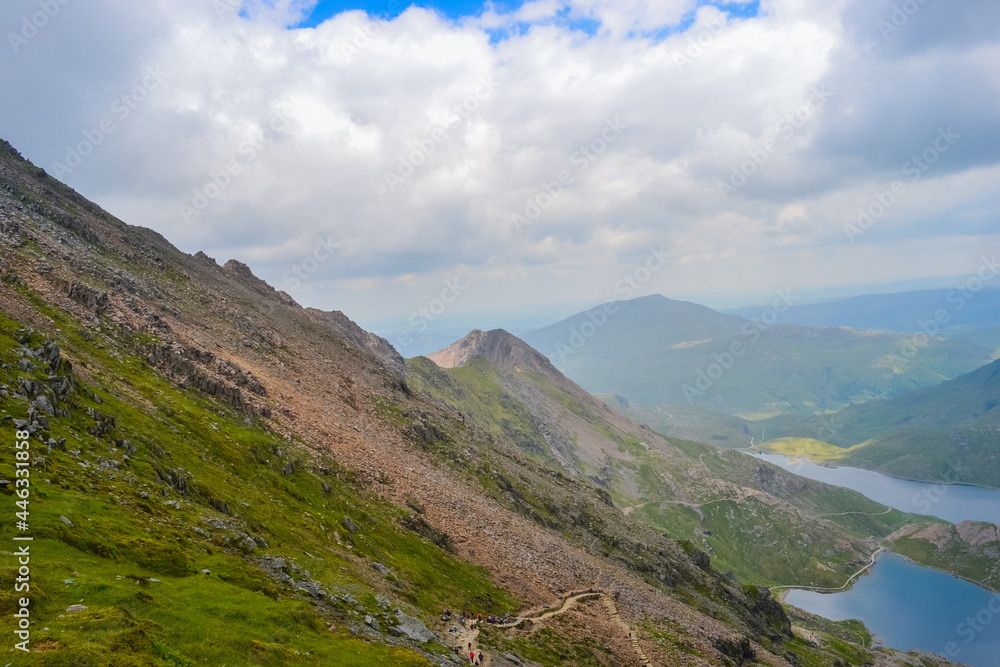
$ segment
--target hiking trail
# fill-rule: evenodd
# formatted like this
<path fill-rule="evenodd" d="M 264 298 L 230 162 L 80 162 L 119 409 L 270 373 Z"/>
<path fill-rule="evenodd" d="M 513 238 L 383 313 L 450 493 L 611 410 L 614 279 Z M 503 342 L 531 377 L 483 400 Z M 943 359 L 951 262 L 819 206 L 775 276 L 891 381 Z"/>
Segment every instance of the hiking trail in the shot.
<path fill-rule="evenodd" d="M 498 624 L 489 624 L 493 628 L 511 628 L 516 627 L 525 621 L 537 622 L 546 620 L 565 613 L 577 605 L 580 600 L 587 598 L 600 598 L 612 618 L 628 636 L 635 652 L 641 660 L 644 667 L 652 667 L 652 663 L 641 649 L 635 632 L 620 616 L 616 605 L 611 597 L 601 589 L 589 589 L 585 591 L 568 592 L 559 598 L 563 602 L 557 609 L 550 606 L 532 608 L 524 611 L 509 623 Z M 455 647 L 460 650 L 459 654 L 463 661 L 467 659 L 470 651 L 475 651 L 477 657 L 481 649 L 477 641 L 480 633 L 479 624 L 470 624 L 466 626 L 458 625 L 458 631 L 455 637 Z M 492 665 L 492 656 L 483 649 L 484 665 Z"/>

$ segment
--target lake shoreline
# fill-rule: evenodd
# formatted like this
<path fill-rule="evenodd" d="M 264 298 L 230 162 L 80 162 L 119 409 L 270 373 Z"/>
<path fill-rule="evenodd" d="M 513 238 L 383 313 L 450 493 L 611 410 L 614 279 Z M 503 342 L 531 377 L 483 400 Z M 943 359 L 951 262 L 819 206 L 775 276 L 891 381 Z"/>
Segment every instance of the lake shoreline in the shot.
<path fill-rule="evenodd" d="M 784 456 L 791 463 L 798 461 L 803 461 L 829 469 L 848 469 L 872 472 L 896 479 L 923 484 L 960 487 L 967 487 L 992 491 L 1000 491 L 1000 487 L 994 487 L 966 482 L 949 482 L 911 477 L 875 469 L 849 465 L 836 465 L 827 461 L 817 460 L 805 454 L 797 454 L 793 455 L 777 451 L 757 447 L 758 451 L 771 455 Z M 736 449 L 735 451 L 745 451 Z"/>

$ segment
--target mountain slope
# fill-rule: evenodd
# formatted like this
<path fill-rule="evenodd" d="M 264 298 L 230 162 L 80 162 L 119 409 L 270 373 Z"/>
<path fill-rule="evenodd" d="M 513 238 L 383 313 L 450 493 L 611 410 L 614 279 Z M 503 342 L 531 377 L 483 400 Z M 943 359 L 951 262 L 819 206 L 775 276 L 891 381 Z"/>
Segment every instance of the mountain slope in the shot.
<path fill-rule="evenodd" d="M 606 491 L 625 516 L 636 517 L 677 539 L 690 540 L 711 555 L 715 564 L 743 580 L 767 585 L 819 581 L 838 586 L 873 551 L 875 541 L 907 523 L 924 519 L 889 510 L 852 492 L 803 479 L 742 453 L 722 452 L 702 444 L 663 437 L 620 416 L 546 363 L 544 357 L 504 330 L 486 332 L 475 331 L 433 357 L 451 365 L 461 359 L 459 368 L 440 368 L 425 358 L 410 359 L 407 383 L 438 398 L 471 422 L 501 438 L 505 434 L 528 454 L 559 465 L 566 474 L 591 481 Z M 541 373 L 526 369 L 535 363 L 546 369 Z M 509 363 L 515 354 L 522 363 Z"/>
<path fill-rule="evenodd" d="M 20 664 L 137 665 L 239 664 L 296 665 L 452 664 L 453 636 L 437 618 L 442 606 L 498 614 L 547 603 L 566 591 L 598 586 L 615 594 L 618 615 L 571 612 L 572 628 L 553 642 L 558 652 L 585 645 L 588 637 L 612 636 L 608 651 L 584 655 L 576 665 L 630 664 L 637 657 L 620 624 L 632 628 L 643 653 L 661 665 L 682 645 L 687 665 L 722 665 L 734 647 L 743 647 L 771 666 L 789 665 L 791 629 L 783 611 L 763 589 L 742 587 L 714 570 L 694 545 L 677 543 L 607 504 L 607 493 L 556 471 L 409 387 L 398 375 L 398 356 L 342 318 L 307 311 L 255 279 L 244 266 L 181 253 L 155 232 L 125 225 L 54 180 L 2 143 L 0 162 L 0 406 L 4 432 L 29 431 L 31 491 L 33 649 Z M 540 628 L 506 638 L 507 651 L 525 656 L 540 636 Z M 12 458 L 0 461 L 0 478 L 17 480 Z M 14 485 L 3 484 L 2 497 L 13 504 Z M 13 631 L 13 616 L 5 615 L 0 630 Z M 7 557 L 3 574 L 13 576 L 16 565 Z M 515 664 L 496 653 L 493 665 Z M 83 611 L 65 611 L 82 599 Z M 835 650 L 818 664 L 833 664 Z M 14 608 L 9 587 L 3 600 Z"/>
<path fill-rule="evenodd" d="M 754 418 L 782 413 L 807 414 L 830 411 L 870 399 L 890 397 L 959 376 L 995 359 L 995 349 L 959 340 L 930 337 L 925 345 L 912 346 L 909 336 L 897 333 L 863 332 L 845 328 L 811 328 L 787 325 L 769 326 L 770 316 L 760 315 L 754 322 L 657 296 L 607 305 L 523 336 L 527 342 L 549 356 L 558 368 L 590 392 L 619 394 L 634 404 L 649 406 L 694 405 Z M 609 316 L 603 310 L 615 308 Z"/>
<path fill-rule="evenodd" d="M 936 386 L 921 389 L 889 399 L 850 406 L 829 417 L 821 424 L 815 419 L 789 424 L 777 419 L 765 422 L 769 437 L 812 438 L 825 425 L 823 441 L 845 450 L 828 450 L 831 457 L 846 464 L 910 478 L 934 481 L 971 483 L 1000 488 L 1000 463 L 997 459 L 1000 443 L 1000 362 L 995 361 L 972 372 Z"/>

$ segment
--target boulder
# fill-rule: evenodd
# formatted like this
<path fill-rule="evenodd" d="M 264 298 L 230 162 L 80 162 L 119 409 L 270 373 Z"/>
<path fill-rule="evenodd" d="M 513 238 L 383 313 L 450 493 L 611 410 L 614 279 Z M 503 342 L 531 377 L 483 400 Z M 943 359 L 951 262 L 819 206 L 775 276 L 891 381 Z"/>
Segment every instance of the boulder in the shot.
<path fill-rule="evenodd" d="M 397 625 L 393 629 L 397 632 L 415 641 L 426 643 L 432 640 L 436 639 L 436 635 L 428 629 L 426 625 L 418 619 L 409 616 L 397 609 L 396 614 L 398 621 Z"/>

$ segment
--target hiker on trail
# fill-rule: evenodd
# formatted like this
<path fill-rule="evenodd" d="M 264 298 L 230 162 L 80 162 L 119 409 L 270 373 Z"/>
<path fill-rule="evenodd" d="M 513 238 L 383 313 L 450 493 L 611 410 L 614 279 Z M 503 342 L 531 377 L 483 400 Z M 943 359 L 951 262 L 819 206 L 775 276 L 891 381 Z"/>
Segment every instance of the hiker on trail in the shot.
<path fill-rule="evenodd" d="M 482 652 L 480 650 L 479 657 L 479 663 L 480 665 L 484 664 L 484 656 Z"/>
<path fill-rule="evenodd" d="M 470 662 L 471 664 L 475 664 L 475 654 L 474 652 L 470 652 Z"/>

